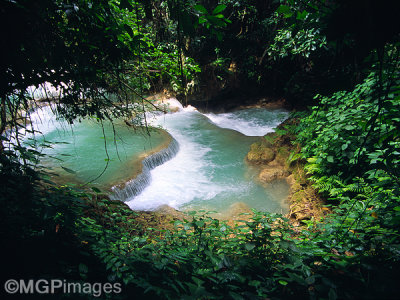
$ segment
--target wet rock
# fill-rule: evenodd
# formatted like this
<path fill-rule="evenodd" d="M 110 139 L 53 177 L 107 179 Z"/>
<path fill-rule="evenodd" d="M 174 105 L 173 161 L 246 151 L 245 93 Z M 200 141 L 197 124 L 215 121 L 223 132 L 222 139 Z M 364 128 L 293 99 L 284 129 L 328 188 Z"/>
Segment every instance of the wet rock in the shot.
<path fill-rule="evenodd" d="M 252 212 L 249 206 L 246 204 L 242 202 L 237 202 L 230 205 L 230 206 L 227 213 L 230 217 L 234 219 L 240 216 L 241 214 L 246 213 L 252 213 Z"/>
<path fill-rule="evenodd" d="M 290 174 L 282 168 L 281 167 L 269 168 L 267 167 L 262 170 L 259 175 L 259 180 L 264 183 L 269 183 L 277 179 L 281 179 L 284 178 Z"/>
<path fill-rule="evenodd" d="M 296 181 L 293 174 L 290 174 L 290 175 L 286 177 L 286 180 L 289 185 L 291 189 L 292 194 L 293 193 L 297 190 L 295 190 L 295 185 Z"/>
<path fill-rule="evenodd" d="M 230 205 L 228 209 L 220 214 L 215 218 L 222 220 L 228 220 L 227 224 L 230 226 L 235 226 L 235 224 L 240 224 L 244 225 L 246 223 L 243 223 L 243 222 L 251 220 L 253 213 L 249 206 L 246 204 L 242 202 L 236 202 L 231 205 Z"/>
<path fill-rule="evenodd" d="M 250 146 L 250 151 L 247 155 L 246 158 L 249 163 L 256 164 L 266 164 L 274 160 L 275 156 L 275 152 L 271 149 L 270 148 L 265 146 L 260 143 L 255 143 Z"/>
<path fill-rule="evenodd" d="M 182 219 L 186 216 L 185 215 L 184 213 L 173 208 L 165 204 L 158 207 L 155 211 L 157 213 L 163 215 L 167 215 L 177 219 Z"/>

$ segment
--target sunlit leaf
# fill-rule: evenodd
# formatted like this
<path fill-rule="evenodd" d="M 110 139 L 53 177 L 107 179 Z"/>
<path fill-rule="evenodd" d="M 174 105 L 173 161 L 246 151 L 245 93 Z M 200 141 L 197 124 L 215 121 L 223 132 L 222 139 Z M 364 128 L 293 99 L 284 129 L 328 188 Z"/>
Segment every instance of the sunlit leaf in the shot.
<path fill-rule="evenodd" d="M 279 283 L 280 284 L 284 286 L 285 286 L 289 283 L 288 282 L 284 280 L 280 280 L 278 281 Z"/>

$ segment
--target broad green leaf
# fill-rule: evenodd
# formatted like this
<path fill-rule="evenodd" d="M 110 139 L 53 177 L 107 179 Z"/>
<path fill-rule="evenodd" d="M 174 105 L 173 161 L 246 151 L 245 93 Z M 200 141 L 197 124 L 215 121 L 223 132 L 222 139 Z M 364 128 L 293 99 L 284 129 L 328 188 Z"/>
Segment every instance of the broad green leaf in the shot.
<path fill-rule="evenodd" d="M 226 23 L 222 20 L 214 16 L 207 16 L 207 20 L 208 19 L 210 23 L 214 24 L 215 26 L 226 27 Z"/>
<path fill-rule="evenodd" d="M 288 282 L 284 280 L 280 280 L 278 281 L 279 283 L 280 284 L 284 286 L 285 286 L 289 283 Z"/>
<path fill-rule="evenodd" d="M 192 280 L 198 285 L 196 286 L 200 286 L 203 285 L 204 281 L 194 276 L 192 276 Z"/>
<path fill-rule="evenodd" d="M 195 224 L 199 227 L 203 227 L 205 223 L 203 222 L 205 221 L 198 220 L 200 221 L 196 221 Z"/>
<path fill-rule="evenodd" d="M 291 10 L 289 6 L 285 5 L 281 5 L 277 8 L 276 12 L 285 14 L 290 13 L 291 13 Z"/>
<path fill-rule="evenodd" d="M 303 20 L 307 17 L 308 13 L 308 12 L 304 10 L 305 11 L 300 12 L 302 13 L 298 12 L 297 13 L 296 19 L 299 20 Z"/>
<path fill-rule="evenodd" d="M 219 5 L 213 10 L 212 14 L 215 15 L 221 12 L 226 9 L 226 5 L 221 4 Z"/>
<path fill-rule="evenodd" d="M 198 22 L 200 24 L 204 23 L 208 20 L 203 16 L 200 16 Z"/>
<path fill-rule="evenodd" d="M 288 18 L 292 16 L 293 14 L 293 13 L 290 7 L 285 5 L 280 5 L 277 9 L 276 11 L 279 13 L 283 14 L 285 18 Z"/>
<path fill-rule="evenodd" d="M 195 5 L 194 8 L 195 9 L 200 12 L 204 14 L 208 14 L 208 12 L 206 8 L 202 5 L 198 4 L 199 5 Z"/>

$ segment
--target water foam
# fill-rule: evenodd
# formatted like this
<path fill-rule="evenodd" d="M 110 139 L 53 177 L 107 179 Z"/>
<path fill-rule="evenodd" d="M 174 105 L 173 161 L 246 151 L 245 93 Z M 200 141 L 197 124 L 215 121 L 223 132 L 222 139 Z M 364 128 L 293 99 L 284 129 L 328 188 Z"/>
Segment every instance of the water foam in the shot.
<path fill-rule="evenodd" d="M 162 205 L 166 204 L 177 209 L 183 204 L 189 202 L 198 197 L 209 199 L 222 191 L 222 187 L 212 184 L 204 169 L 206 167 L 212 167 L 204 156 L 212 149 L 195 141 L 199 134 L 196 128 L 197 121 L 196 118 L 202 115 L 194 110 L 184 110 L 176 113 L 156 116 L 150 121 L 152 125 L 163 126 L 176 139 L 180 146 L 179 152 L 174 158 L 155 168 L 151 172 L 152 184 L 148 186 L 144 192 L 128 200 L 127 203 L 132 209 L 141 210 L 152 210 Z"/>
<path fill-rule="evenodd" d="M 126 202 L 133 210 L 153 210 L 162 205 L 168 205 L 177 209 L 192 209 L 207 208 L 219 210 L 238 200 L 252 202 L 254 197 L 261 204 L 258 208 L 262 207 L 268 196 L 263 188 L 255 183 L 252 179 L 245 178 L 246 169 L 243 159 L 251 143 L 255 141 L 255 136 L 263 135 L 271 131 L 288 116 L 285 111 L 273 112 L 262 110 L 248 110 L 225 114 L 202 114 L 191 107 L 172 114 L 147 116 L 153 126 L 160 126 L 167 130 L 177 141 L 181 147 L 175 157 L 161 165 L 151 170 L 151 183 L 136 196 L 129 198 Z M 278 210 L 277 204 L 272 204 L 273 210 Z M 236 131 L 226 130 L 225 127 Z"/>
<path fill-rule="evenodd" d="M 164 163 L 174 157 L 179 150 L 179 144 L 173 137 L 168 146 L 160 151 L 150 155 L 143 159 L 142 164 L 142 172 L 135 178 L 125 183 L 123 187 L 116 186 L 112 187 L 113 194 L 109 197 L 115 200 L 120 200 L 125 201 L 134 197 L 140 194 L 151 182 L 151 178 L 150 171 L 156 167 Z"/>
<path fill-rule="evenodd" d="M 133 180 L 128 181 L 125 185 L 113 188 L 114 193 L 111 198 L 125 201 L 133 210 L 153 210 L 162 205 L 166 204 L 177 209 L 213 207 L 213 203 L 217 202 L 220 208 L 227 207 L 236 201 L 242 201 L 248 203 L 252 207 L 256 207 L 255 200 L 262 208 L 265 202 L 270 201 L 263 188 L 254 183 L 254 181 L 246 179 L 244 174 L 246 169 L 243 160 L 249 146 L 256 138 L 251 136 L 259 136 L 269 132 L 287 117 L 287 113 L 283 111 L 273 112 L 247 110 L 224 114 L 201 114 L 190 106 L 175 113 L 161 114 L 147 114 L 149 124 L 156 127 L 160 126 L 167 130 L 173 138 L 168 147 L 145 158 L 142 162 L 142 172 Z M 32 113 L 32 125 L 44 134 L 48 134 L 61 126 L 68 126 L 65 122 L 61 124 L 48 106 Z M 254 195 L 255 189 L 258 194 Z M 222 128 L 234 129 L 228 130 Z"/>
<path fill-rule="evenodd" d="M 220 127 L 232 129 L 248 136 L 262 136 L 270 132 L 273 132 L 275 127 L 276 127 L 288 117 L 288 112 L 284 110 L 276 110 L 272 111 L 264 109 L 254 108 L 242 110 L 229 113 L 213 114 L 214 113 L 205 114 L 211 121 Z"/>
<path fill-rule="evenodd" d="M 209 163 L 205 160 L 205 155 L 210 149 L 206 147 L 202 147 L 189 138 L 182 135 L 176 134 L 175 137 L 181 145 L 180 150 L 174 158 L 151 171 L 152 179 L 152 184 L 142 193 L 127 203 L 132 209 L 143 210 L 151 210 L 165 204 L 178 209 L 182 204 L 192 201 L 196 198 L 210 199 L 222 191 L 222 188 L 212 184 L 204 170 L 205 165 L 211 167 Z"/>

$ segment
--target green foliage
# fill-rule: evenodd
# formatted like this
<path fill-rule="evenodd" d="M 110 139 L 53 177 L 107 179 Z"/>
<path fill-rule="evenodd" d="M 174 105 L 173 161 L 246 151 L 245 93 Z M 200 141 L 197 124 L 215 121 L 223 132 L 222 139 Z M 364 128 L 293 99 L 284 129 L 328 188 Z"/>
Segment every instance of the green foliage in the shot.
<path fill-rule="evenodd" d="M 181 78 L 182 74 L 177 58 L 179 54 L 176 45 L 168 44 L 170 45 L 160 45 L 152 50 L 155 52 L 150 51 L 145 54 L 146 59 L 148 55 L 148 61 L 144 63 L 144 69 L 148 77 L 149 82 L 160 81 L 169 83 L 174 91 L 178 92 L 183 90 L 188 93 L 196 80 L 196 73 L 201 71 L 197 63 L 192 58 L 188 57 L 184 57 L 184 64 L 183 75 L 187 82 L 186 86 L 182 86 Z"/>
<path fill-rule="evenodd" d="M 348 91 L 337 92 L 328 97 L 319 95 L 314 99 L 317 104 L 295 130 L 303 152 L 291 154 L 290 161 L 307 160 L 306 169 L 316 187 L 327 199 L 327 206 L 334 212 L 323 220 L 304 220 L 301 227 L 294 227 L 282 216 L 258 212 L 235 224 L 210 218 L 205 214 L 193 214 L 174 222 L 175 230 L 157 229 L 143 225 L 138 215 L 123 204 L 109 200 L 94 186 L 91 193 L 67 185 L 59 186 L 50 181 L 49 171 L 36 169 L 41 153 L 34 148 L 34 142 L 28 147 L 21 145 L 18 130 L 10 134 L 16 127 L 28 129 L 22 110 L 28 111 L 37 104 L 24 92 L 28 86 L 49 82 L 55 86 L 61 85 L 60 97 L 53 97 L 61 114 L 71 122 L 80 117 L 92 116 L 101 119 L 131 114 L 130 106 L 142 114 L 144 107 L 131 105 L 137 94 L 166 84 L 185 94 L 196 84 L 201 62 L 216 69 L 221 82 L 233 72 L 263 87 L 278 72 L 289 90 L 294 93 L 302 88 L 298 78 L 315 70 L 314 63 L 338 58 L 339 63 L 333 66 L 341 76 L 353 68 L 352 63 L 344 63 L 339 56 L 343 49 L 354 49 L 354 44 L 367 44 L 357 27 L 349 28 L 350 35 L 329 38 L 324 29 L 339 24 L 329 19 L 349 6 L 340 0 L 326 9 L 324 1 L 221 1 L 213 6 L 209 2 L 161 1 L 6 1 L 0 17 L 3 28 L 13 29 L 6 33 L 8 51 L 0 64 L 5 77 L 0 86 L 1 143 L 0 152 L 0 230 L 6 256 L 5 274 L 9 278 L 60 278 L 97 282 L 124 282 L 122 298 L 201 299 L 338 299 L 388 298 L 395 294 L 399 268 L 400 185 L 399 180 L 400 146 L 399 136 L 400 82 L 398 75 L 398 44 L 383 44 L 393 39 L 393 29 L 379 40 L 375 30 L 366 51 L 371 59 L 366 65 L 373 69 L 363 82 Z M 333 71 L 322 63 L 313 76 L 324 74 L 334 83 Z M 204 55 L 197 60 L 189 58 L 200 49 Z M 238 70 L 227 72 L 231 62 L 237 62 Z M 294 128 L 276 131 L 280 137 Z M 364 52 L 353 58 L 367 57 Z M 75 171 L 64 168 L 71 175 Z"/>
<path fill-rule="evenodd" d="M 302 29 L 298 31 L 293 35 L 292 31 L 288 29 L 282 29 L 278 30 L 274 38 L 274 42 L 269 46 L 268 50 L 268 54 L 271 58 L 276 59 L 285 57 L 289 55 L 293 57 L 296 55 L 304 56 L 306 58 L 310 57 L 311 52 L 315 51 L 317 48 L 321 48 L 326 45 L 326 38 L 320 35 L 318 29 Z"/>
<path fill-rule="evenodd" d="M 59 1 L 48 0 L 39 2 L 21 1 L 7 1 L 1 11 L 2 28 L 9 28 L 6 38 L 8 42 L 7 53 L 1 57 L 1 68 L 4 75 L 0 89 L 0 97 L 5 105 L 6 97 L 21 98 L 13 104 L 27 109 L 27 100 L 23 94 L 29 86 L 38 87 L 46 82 L 60 88 L 55 97 L 60 104 L 67 104 L 59 108 L 70 122 L 80 116 L 93 115 L 104 119 L 106 114 L 102 109 L 107 108 L 115 115 L 119 115 L 123 110 L 118 108 L 113 112 L 113 103 L 108 99 L 104 99 L 104 91 L 116 93 L 120 90 L 114 85 L 116 73 L 124 60 L 130 56 L 132 50 L 137 48 L 137 42 L 126 29 L 127 24 L 119 21 L 121 6 L 113 1 L 99 1 L 95 3 L 91 1 Z"/>
<path fill-rule="evenodd" d="M 131 238 L 122 237 L 115 241 L 115 247 L 106 251 L 97 248 L 99 243 L 92 245 L 118 280 L 123 280 L 126 285 L 141 289 L 144 293 L 166 299 L 198 297 L 216 299 L 228 296 L 234 299 L 243 299 L 243 295 L 252 298 L 260 298 L 275 290 L 274 281 L 282 281 L 280 277 L 274 278 L 274 265 L 280 265 L 287 257 L 288 252 L 287 248 L 294 243 L 289 241 L 290 229 L 283 227 L 277 232 L 272 231 L 283 220 L 277 217 L 258 213 L 253 221 L 248 221 L 232 227 L 223 222 L 210 218 L 205 215 L 193 215 L 193 220 L 175 221 L 176 231 L 165 232 L 161 239 Z M 281 249 L 277 246 L 285 242 L 286 246 Z M 92 221 L 85 226 L 96 226 Z"/>
<path fill-rule="evenodd" d="M 396 269 L 390 268 L 399 264 L 396 258 L 397 247 L 385 245 L 384 241 L 395 236 L 393 231 L 378 230 L 376 225 L 364 226 L 375 217 L 365 217 L 356 228 L 351 229 L 350 223 L 357 214 L 351 214 L 345 219 L 332 217 L 323 223 L 307 222 L 308 228 L 297 234 L 286 220 L 278 215 L 255 212 L 253 219 L 230 226 L 225 222 L 210 218 L 203 214 L 197 215 L 192 214 L 193 218 L 175 222 L 176 229 L 172 231 L 164 231 L 159 239 L 150 228 L 147 235 L 137 237 L 112 225 L 106 229 L 93 219 L 81 218 L 83 232 L 90 232 L 91 237 L 85 237 L 91 248 L 104 264 L 110 279 L 124 282 L 126 290 L 131 291 L 148 298 L 174 299 L 178 298 L 237 299 L 260 299 L 271 297 L 290 299 L 307 298 L 362 298 L 368 296 L 391 295 L 393 283 L 390 279 L 385 282 L 365 281 L 367 277 L 380 279 L 385 271 L 395 275 Z M 380 284 L 390 289 L 383 292 Z"/>
<path fill-rule="evenodd" d="M 305 157 L 309 158 L 309 168 L 317 168 L 322 172 L 333 175 L 337 173 L 347 179 L 366 174 L 371 174 L 372 170 L 380 169 L 394 176 L 398 176 L 397 171 L 393 167 L 398 159 L 399 144 L 397 140 L 398 133 L 396 112 L 400 105 L 397 85 L 390 87 L 387 83 L 382 86 L 378 85 L 375 74 L 371 74 L 362 84 L 356 86 L 352 92 L 339 92 L 330 97 L 315 96 L 320 100 L 320 107 L 314 107 L 312 114 L 304 120 L 302 124 L 307 124 L 307 128 L 314 128 L 310 131 L 305 128 L 299 136 L 300 141 L 304 144 L 303 151 Z M 387 95 L 382 95 L 382 91 L 388 91 Z M 394 82 L 400 82 L 397 78 Z"/>
<path fill-rule="evenodd" d="M 198 25 L 202 24 L 207 28 L 205 29 L 210 29 L 212 34 L 215 34 L 218 40 L 222 41 L 223 34 L 217 28 L 223 28 L 228 27 L 226 26 L 232 22 L 221 13 L 226 9 L 227 6 L 223 4 L 219 4 L 213 9 L 210 14 L 207 9 L 201 4 L 198 4 L 193 7 L 197 12 L 199 16 Z"/>
<path fill-rule="evenodd" d="M 398 250 L 400 242 L 398 231 L 399 220 L 396 208 L 399 204 L 400 196 L 399 175 L 397 165 L 400 146 L 398 124 L 397 118 L 400 107 L 399 86 L 398 74 L 391 71 L 398 69 L 398 59 L 390 60 L 393 49 L 389 44 L 388 55 L 377 70 L 350 92 L 338 92 L 329 97 L 315 96 L 320 102 L 319 106 L 313 107 L 310 115 L 301 121 L 298 138 L 302 145 L 302 156 L 308 161 L 306 168 L 317 189 L 327 197 L 335 213 L 324 224 L 312 225 L 313 230 L 317 230 L 317 237 L 326 241 L 330 239 L 335 253 L 340 249 L 352 257 L 340 262 L 340 268 L 353 265 L 356 261 L 361 267 L 368 266 L 380 280 L 379 264 L 372 263 L 373 259 L 379 259 L 381 263 L 387 265 L 392 263 L 398 268 Z M 365 283 L 362 270 L 353 280 Z M 371 283 L 370 287 L 376 289 L 375 285 Z M 393 268 L 391 272 L 398 272 Z M 351 274 L 343 273 L 347 276 Z"/>

